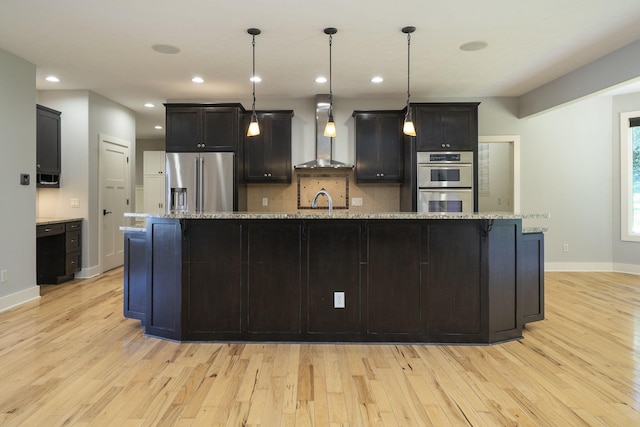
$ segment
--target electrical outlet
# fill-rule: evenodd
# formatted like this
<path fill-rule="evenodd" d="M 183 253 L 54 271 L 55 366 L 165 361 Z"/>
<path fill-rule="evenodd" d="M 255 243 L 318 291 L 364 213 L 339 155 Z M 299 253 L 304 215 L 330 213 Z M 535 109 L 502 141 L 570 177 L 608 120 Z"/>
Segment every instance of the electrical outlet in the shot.
<path fill-rule="evenodd" d="M 2 270 L 0 273 L 0 282 L 4 282 L 8 281 L 8 270 Z"/>
<path fill-rule="evenodd" d="M 77 198 L 71 198 L 71 208 L 79 208 L 79 199 Z"/>
<path fill-rule="evenodd" d="M 262 206 L 268 206 L 268 198 L 264 197 L 266 198 L 262 198 Z"/>
<path fill-rule="evenodd" d="M 338 291 L 334 292 L 334 308 L 338 308 L 342 309 L 345 308 L 345 292 L 341 291 Z"/>
<path fill-rule="evenodd" d="M 361 198 L 352 198 L 352 206 L 363 206 L 363 199 Z"/>
<path fill-rule="evenodd" d="M 569 246 L 566 242 L 564 245 L 563 243 L 563 252 L 565 253 L 569 252 Z"/>

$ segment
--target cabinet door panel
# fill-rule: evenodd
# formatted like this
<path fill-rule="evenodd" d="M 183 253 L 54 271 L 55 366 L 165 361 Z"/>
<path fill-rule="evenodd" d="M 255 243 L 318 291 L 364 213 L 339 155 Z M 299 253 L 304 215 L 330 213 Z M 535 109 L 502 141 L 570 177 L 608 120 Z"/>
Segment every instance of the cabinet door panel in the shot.
<path fill-rule="evenodd" d="M 428 273 L 426 294 L 427 302 L 427 322 L 428 332 L 434 334 L 477 334 L 481 331 L 480 316 L 481 281 L 480 272 L 480 235 L 474 222 L 464 225 L 448 226 L 444 224 L 428 226 Z"/>
<path fill-rule="evenodd" d="M 203 139 L 202 141 L 205 145 L 204 149 L 207 151 L 235 151 L 236 149 L 238 134 L 238 109 L 234 107 L 215 107 L 213 108 L 205 108 L 203 111 Z"/>
<path fill-rule="evenodd" d="M 423 332 L 424 328 L 422 320 L 420 270 L 420 226 L 413 224 L 370 224 L 368 235 L 368 284 L 367 288 L 368 316 L 367 329 L 369 333 L 412 333 Z"/>
<path fill-rule="evenodd" d="M 188 230 L 190 236 L 189 259 L 189 289 L 187 298 L 188 328 L 188 332 L 240 332 L 242 325 L 241 298 L 241 225 L 237 222 L 205 221 L 201 223 L 192 223 Z"/>
<path fill-rule="evenodd" d="M 286 112 L 259 112 L 258 116 L 261 132 L 258 136 L 244 138 L 245 168 L 245 181 L 252 183 L 291 183 L 291 122 L 292 112 Z"/>
<path fill-rule="evenodd" d="M 374 111 L 370 112 L 354 112 L 356 137 L 356 182 L 401 182 L 403 173 L 403 137 L 401 133 L 402 123 L 402 118 L 399 112 Z"/>
<path fill-rule="evenodd" d="M 167 108 L 166 117 L 166 151 L 170 152 L 189 151 L 193 151 L 197 149 L 197 144 L 201 143 L 201 134 L 199 129 L 201 113 L 199 109 L 186 107 L 182 108 Z"/>
<path fill-rule="evenodd" d="M 301 224 L 280 223 L 276 221 L 262 224 L 255 224 L 247 225 L 248 265 L 248 332 L 292 332 L 299 333 L 301 329 L 301 255 L 300 251 L 301 233 Z"/>
<path fill-rule="evenodd" d="M 307 226 L 308 264 L 308 305 L 309 332 L 360 332 L 360 280 L 359 276 L 360 260 L 360 224 L 337 224 L 331 223 L 311 223 Z M 345 300 L 345 308 L 334 308 L 334 295 L 336 291 L 344 292 Z"/>
<path fill-rule="evenodd" d="M 123 280 L 124 284 L 124 294 L 123 298 L 124 308 L 124 316 L 130 318 L 142 320 L 145 316 L 146 306 L 146 233 L 142 232 L 125 232 L 124 236 L 125 242 L 124 272 L 125 272 Z"/>
<path fill-rule="evenodd" d="M 544 319 L 544 235 L 540 233 L 523 234 L 521 263 L 522 315 L 525 323 Z"/>

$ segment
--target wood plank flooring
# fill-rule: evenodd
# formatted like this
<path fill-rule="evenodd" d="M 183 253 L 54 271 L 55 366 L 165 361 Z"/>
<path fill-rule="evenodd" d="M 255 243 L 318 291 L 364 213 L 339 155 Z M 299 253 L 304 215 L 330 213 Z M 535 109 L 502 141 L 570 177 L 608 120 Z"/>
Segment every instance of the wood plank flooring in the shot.
<path fill-rule="evenodd" d="M 142 336 L 140 322 L 122 317 L 122 269 L 116 269 L 95 279 L 43 287 L 41 299 L 0 314 L 0 426 L 459 426 L 640 426 L 640 276 L 611 273 L 546 273 L 546 320 L 528 325 L 521 340 L 492 346 L 304 344 L 270 343 L 176 343 Z"/>

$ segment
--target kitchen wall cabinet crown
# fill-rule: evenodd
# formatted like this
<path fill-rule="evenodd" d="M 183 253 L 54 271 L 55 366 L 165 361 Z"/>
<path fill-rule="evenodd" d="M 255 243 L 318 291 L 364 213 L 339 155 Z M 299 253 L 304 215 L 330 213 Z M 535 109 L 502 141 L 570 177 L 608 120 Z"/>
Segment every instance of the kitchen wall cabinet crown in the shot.
<path fill-rule="evenodd" d="M 291 121 L 294 113 L 291 109 L 282 111 L 258 111 L 257 114 L 261 132 L 258 136 L 244 137 L 244 179 L 246 183 L 291 183 Z M 250 120 L 250 114 L 246 113 L 245 117 L 243 130 L 247 128 Z"/>
<path fill-rule="evenodd" d="M 229 151 L 236 152 L 238 148 L 239 134 L 239 115 L 245 112 L 241 104 L 165 104 L 166 110 L 166 152 L 222 151 Z"/>
<path fill-rule="evenodd" d="M 400 183 L 403 176 L 403 136 L 402 132 L 403 114 L 399 111 L 353 111 L 355 126 L 355 147 L 356 153 L 355 178 L 357 183 Z"/>
<path fill-rule="evenodd" d="M 36 164 L 37 184 L 38 187 L 50 187 L 59 188 L 59 177 L 61 170 L 61 112 L 40 105 L 36 105 L 37 119 L 37 160 Z"/>
<path fill-rule="evenodd" d="M 478 102 L 470 103 L 421 103 L 411 104 L 412 112 L 416 129 L 415 145 L 417 151 L 471 151 L 477 149 L 478 123 L 477 116 Z"/>

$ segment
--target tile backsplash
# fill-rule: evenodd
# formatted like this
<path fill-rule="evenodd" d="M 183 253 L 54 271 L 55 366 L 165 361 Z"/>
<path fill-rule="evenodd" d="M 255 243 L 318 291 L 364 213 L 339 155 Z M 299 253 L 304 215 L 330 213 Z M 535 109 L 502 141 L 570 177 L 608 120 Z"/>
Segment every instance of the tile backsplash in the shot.
<path fill-rule="evenodd" d="M 323 188 L 327 190 L 333 199 L 334 209 L 345 209 L 349 212 L 358 213 L 387 212 L 399 212 L 399 202 L 400 188 L 398 184 L 364 184 L 356 185 L 353 171 L 336 171 L 326 170 L 315 172 L 293 170 L 292 184 L 251 184 L 247 186 L 247 210 L 251 212 L 287 212 L 308 211 L 311 201 L 317 190 Z M 327 202 L 324 196 L 319 201 L 319 209 L 327 209 Z M 362 199 L 362 206 L 354 206 L 353 199 Z M 266 198 L 267 205 L 262 204 Z M 299 204 L 302 209 L 298 209 Z"/>

